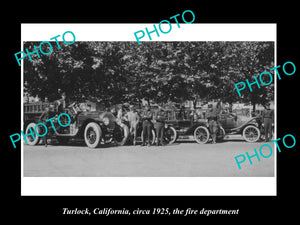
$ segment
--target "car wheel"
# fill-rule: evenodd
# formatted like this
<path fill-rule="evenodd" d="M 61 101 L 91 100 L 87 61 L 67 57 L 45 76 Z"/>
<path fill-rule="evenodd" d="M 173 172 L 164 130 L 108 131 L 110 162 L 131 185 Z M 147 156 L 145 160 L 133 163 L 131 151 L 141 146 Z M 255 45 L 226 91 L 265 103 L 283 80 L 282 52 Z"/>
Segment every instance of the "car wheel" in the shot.
<path fill-rule="evenodd" d="M 223 140 L 225 136 L 225 129 L 224 131 L 223 127 L 219 127 L 219 128 L 216 133 L 216 137 L 217 141 L 223 141 Z"/>
<path fill-rule="evenodd" d="M 26 136 L 27 144 L 33 146 L 33 145 L 37 145 L 39 143 L 40 139 L 40 137 L 35 133 L 34 128 L 36 125 L 36 123 L 31 122 L 33 123 L 28 124 L 27 129 L 26 127 L 25 135 L 29 134 L 31 131 L 34 135 L 34 139 L 31 135 Z M 40 126 L 37 127 L 37 131 L 40 135 L 40 133 L 44 133 L 45 132 L 40 132 L 41 130 Z"/>
<path fill-rule="evenodd" d="M 153 129 L 151 129 L 151 133 L 150 138 L 152 146 L 153 145 L 155 144 L 156 136 L 155 130 Z M 141 134 L 141 138 L 143 144 L 144 143 L 143 132 L 142 130 Z"/>
<path fill-rule="evenodd" d="M 169 128 L 165 128 L 164 137 L 164 142 L 167 144 L 173 144 L 177 139 L 177 132 L 175 128 L 171 126 L 167 127 Z"/>
<path fill-rule="evenodd" d="M 114 134 L 114 141 L 117 145 L 121 146 L 125 145 L 128 139 L 129 135 L 129 130 L 128 126 L 122 123 L 122 124 L 116 126 Z"/>
<path fill-rule="evenodd" d="M 208 142 L 209 138 L 210 135 L 208 130 L 207 128 L 203 126 L 201 126 L 197 127 L 194 131 L 194 137 L 197 143 L 202 144 L 204 144 Z"/>
<path fill-rule="evenodd" d="M 93 122 L 89 122 L 85 128 L 84 133 L 84 139 L 87 146 L 91 148 L 97 148 L 100 143 L 101 138 L 102 136 L 102 132 L 100 127 L 97 123 Z"/>
<path fill-rule="evenodd" d="M 245 127 L 243 131 L 243 135 L 244 139 L 248 142 L 255 142 L 259 140 L 261 133 L 259 129 L 255 126 L 251 125 L 249 125 Z"/>

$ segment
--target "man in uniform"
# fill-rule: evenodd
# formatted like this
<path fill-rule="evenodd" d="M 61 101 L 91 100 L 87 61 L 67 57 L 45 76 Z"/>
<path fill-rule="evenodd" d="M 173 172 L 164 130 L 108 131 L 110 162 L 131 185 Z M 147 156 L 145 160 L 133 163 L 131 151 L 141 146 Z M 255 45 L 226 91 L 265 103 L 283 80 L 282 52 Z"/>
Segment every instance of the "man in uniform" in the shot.
<path fill-rule="evenodd" d="M 140 119 L 138 114 L 134 108 L 134 106 L 132 105 L 129 106 L 129 111 L 125 114 L 124 118 L 129 122 L 131 136 L 133 137 L 133 145 L 136 145 L 137 127 L 139 122 L 139 118 Z"/>
<path fill-rule="evenodd" d="M 47 126 L 47 130 L 52 127 L 51 124 L 52 123 L 48 123 L 45 121 L 55 116 L 56 114 L 53 109 L 54 109 L 54 106 L 52 105 L 48 106 L 50 107 L 46 107 L 44 111 L 39 118 L 39 122 L 42 123 L 43 123 Z M 43 139 L 45 147 L 47 147 L 47 136 L 49 132 L 48 130 L 45 135 L 44 134 Z"/>
<path fill-rule="evenodd" d="M 124 118 L 124 117 L 128 111 L 128 109 L 130 105 L 127 103 L 123 103 L 125 104 L 121 105 L 117 113 L 117 118 L 121 120 L 125 119 Z"/>
<path fill-rule="evenodd" d="M 143 141 L 142 146 L 145 146 L 147 142 L 147 144 L 148 148 L 151 144 L 151 139 L 150 141 L 151 133 L 152 123 L 151 121 L 153 117 L 151 110 L 150 112 L 150 108 L 147 104 L 141 114 L 142 121 L 143 135 Z"/>
<path fill-rule="evenodd" d="M 154 119 L 154 127 L 156 131 L 157 140 L 156 144 L 157 146 L 161 145 L 161 147 L 164 143 L 163 144 L 164 135 L 165 119 L 166 116 L 164 110 L 160 107 L 159 107 L 155 114 Z"/>
<path fill-rule="evenodd" d="M 56 99 L 57 107 L 58 114 L 63 113 L 66 107 L 66 94 L 63 92 L 61 96 L 61 99 L 57 100 Z"/>
<path fill-rule="evenodd" d="M 208 115 L 207 120 L 208 118 L 209 130 L 210 131 L 212 138 L 212 143 L 215 144 L 216 142 L 216 133 L 218 128 L 217 117 L 217 111 L 215 109 L 211 108 Z"/>
<path fill-rule="evenodd" d="M 217 99 L 216 107 L 216 111 L 217 115 L 220 114 L 221 114 L 222 110 L 222 104 L 220 99 Z"/>
<path fill-rule="evenodd" d="M 272 137 L 272 124 L 274 120 L 274 111 L 270 109 L 270 103 L 268 103 L 265 105 L 265 109 L 262 114 L 262 119 L 264 124 L 265 136 L 265 141 L 268 142 L 269 142 Z"/>

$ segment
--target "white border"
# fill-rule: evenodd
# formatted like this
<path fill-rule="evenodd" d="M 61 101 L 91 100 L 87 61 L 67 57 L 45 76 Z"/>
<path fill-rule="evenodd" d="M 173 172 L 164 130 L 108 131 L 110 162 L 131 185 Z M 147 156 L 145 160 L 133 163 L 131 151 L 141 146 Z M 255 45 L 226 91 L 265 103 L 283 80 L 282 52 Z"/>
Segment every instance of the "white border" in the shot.
<path fill-rule="evenodd" d="M 276 24 L 196 24 L 181 24 L 179 29 L 176 24 L 172 24 L 172 30 L 166 34 L 159 32 L 160 36 L 158 38 L 155 32 L 151 34 L 152 41 L 276 41 Z M 153 24 L 71 24 L 62 24 L 21 24 L 21 35 L 22 41 L 49 41 L 49 39 L 55 36 L 60 35 L 67 31 L 72 31 L 76 37 L 76 41 L 136 41 L 134 33 L 140 30 L 145 30 L 146 26 L 148 28 L 149 32 L 153 30 Z M 146 41 L 150 41 L 145 33 L 145 38 L 140 40 L 141 42 Z M 158 30 L 158 24 L 155 24 Z M 61 36 L 57 39 L 61 40 Z M 66 38 L 68 40 L 67 35 Z"/>
<path fill-rule="evenodd" d="M 21 191 L 22 195 L 36 195 L 41 196 L 45 195 L 70 196 L 82 195 L 93 196 L 101 195 L 106 196 L 142 196 L 146 195 L 153 196 L 167 196 L 218 195 L 241 196 L 246 195 L 269 196 L 275 195 L 276 191 L 276 179 L 273 177 L 217 177 L 219 178 L 211 177 L 79 177 L 43 177 L 39 178 L 33 177 L 25 177 L 22 181 Z"/>
<path fill-rule="evenodd" d="M 162 177 L 24 177 L 23 164 L 24 154 L 23 143 L 21 149 L 21 195 L 69 195 L 73 196 L 80 195 L 101 195 L 105 196 L 126 195 L 134 196 L 149 195 L 215 195 L 220 196 L 226 195 L 235 196 L 254 195 L 273 196 L 277 194 L 276 183 L 277 173 L 276 171 L 277 165 L 276 161 L 277 155 L 275 150 L 274 177 Z M 277 59 L 276 24 L 181 24 L 179 29 L 176 24 L 172 24 L 172 29 L 170 33 L 166 34 L 162 34 L 159 38 L 153 32 L 152 41 L 275 41 L 275 65 L 277 65 Z M 23 41 L 46 41 L 55 36 L 60 35 L 67 31 L 72 31 L 76 37 L 76 41 L 132 41 L 136 42 L 134 35 L 138 30 L 143 30 L 146 26 L 150 31 L 154 24 L 21 24 L 21 51 L 23 51 Z M 21 131 L 23 122 L 23 63 L 21 63 Z M 277 108 L 277 88 L 275 88 L 275 109 Z M 150 41 L 146 37 L 140 41 Z M 274 109 L 275 113 L 275 121 L 277 120 L 277 113 Z M 275 87 L 277 83 L 277 79 L 275 77 Z M 277 128 L 277 123 L 275 122 L 275 131 Z"/>

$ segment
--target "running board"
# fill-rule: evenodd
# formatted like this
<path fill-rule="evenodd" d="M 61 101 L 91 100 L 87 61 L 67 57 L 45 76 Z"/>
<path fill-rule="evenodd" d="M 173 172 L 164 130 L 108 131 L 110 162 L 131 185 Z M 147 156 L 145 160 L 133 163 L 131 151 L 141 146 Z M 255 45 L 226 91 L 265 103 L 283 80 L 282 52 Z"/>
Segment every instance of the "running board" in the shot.
<path fill-rule="evenodd" d="M 77 128 L 76 127 L 74 134 L 61 134 L 56 131 L 55 130 L 55 135 L 58 136 L 62 136 L 73 137 L 77 135 L 79 129 Z"/>

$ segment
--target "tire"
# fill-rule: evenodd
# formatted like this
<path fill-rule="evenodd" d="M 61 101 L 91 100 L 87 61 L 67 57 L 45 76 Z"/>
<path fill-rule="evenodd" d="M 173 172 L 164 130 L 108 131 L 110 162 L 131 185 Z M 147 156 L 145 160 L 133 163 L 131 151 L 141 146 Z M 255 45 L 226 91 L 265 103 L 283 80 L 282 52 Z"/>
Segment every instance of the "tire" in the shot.
<path fill-rule="evenodd" d="M 248 142 L 257 142 L 259 139 L 261 135 L 261 133 L 259 129 L 260 128 L 256 128 L 258 127 L 251 125 L 246 126 L 243 130 L 243 138 Z"/>
<path fill-rule="evenodd" d="M 164 137 L 164 142 L 167 144 L 172 144 L 177 140 L 178 136 L 177 132 L 175 128 L 171 126 L 167 127 L 169 128 L 165 128 Z"/>
<path fill-rule="evenodd" d="M 226 133 L 225 134 L 225 129 L 224 131 L 223 127 L 220 126 L 217 132 L 217 137 L 216 138 L 218 142 L 221 141 L 223 141 Z"/>
<path fill-rule="evenodd" d="M 95 148 L 99 146 L 102 135 L 102 131 L 100 127 L 97 123 L 93 122 L 89 122 L 85 128 L 84 133 L 84 138 L 86 145 L 90 148 Z"/>
<path fill-rule="evenodd" d="M 121 146 L 125 145 L 129 137 L 129 135 L 130 135 L 128 126 L 122 123 L 121 125 L 116 125 L 116 129 L 115 127 L 116 132 L 114 134 L 114 141 L 117 145 Z"/>
<path fill-rule="evenodd" d="M 35 139 L 33 139 L 31 135 L 30 135 L 26 137 L 27 143 L 29 145 L 33 146 L 38 144 L 41 138 L 42 137 L 37 136 L 34 130 L 34 128 L 36 125 L 36 123 L 33 123 L 33 122 L 29 124 L 28 125 L 26 128 L 25 134 L 26 136 L 29 132 L 31 130 L 34 134 Z M 40 125 L 37 129 L 37 132 L 40 133 L 39 130 L 40 132 Z M 30 130 L 28 129 L 31 128 Z"/>
<path fill-rule="evenodd" d="M 194 138 L 196 142 L 200 144 L 204 144 L 208 142 L 210 135 L 209 130 L 204 126 L 198 126 L 194 131 Z"/>
<path fill-rule="evenodd" d="M 156 140 L 156 134 L 154 129 L 151 129 L 151 136 L 152 140 L 151 141 L 151 145 L 154 145 Z M 143 137 L 143 130 L 141 133 L 141 138 L 142 144 L 144 142 Z"/>

